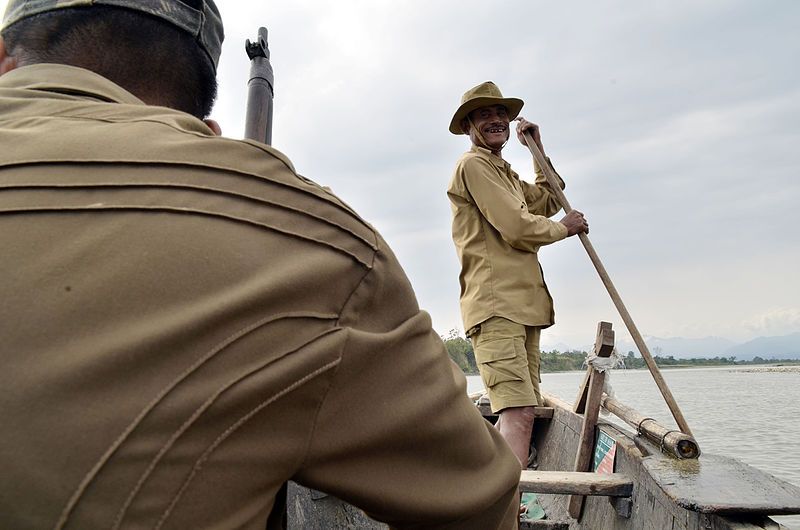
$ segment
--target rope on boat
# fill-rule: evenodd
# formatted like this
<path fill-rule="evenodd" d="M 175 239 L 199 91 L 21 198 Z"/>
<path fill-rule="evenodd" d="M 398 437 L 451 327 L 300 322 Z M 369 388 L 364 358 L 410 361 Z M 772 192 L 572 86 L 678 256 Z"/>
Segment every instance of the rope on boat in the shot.
<path fill-rule="evenodd" d="M 624 366 L 624 362 L 618 353 L 616 348 L 616 346 L 608 357 L 598 357 L 594 351 L 588 353 L 585 362 L 589 366 L 590 366 L 595 370 L 602 373 L 616 368 L 620 366 Z"/>
<path fill-rule="evenodd" d="M 585 364 L 598 372 L 606 374 L 602 391 L 610 397 L 615 397 L 615 393 L 611 384 L 611 375 L 610 371 L 624 365 L 624 361 L 618 354 L 616 347 L 612 349 L 611 353 L 608 357 L 604 357 L 596 355 L 597 348 L 595 347 L 586 355 Z M 608 411 L 601 408 L 600 413 L 604 416 L 608 415 Z"/>

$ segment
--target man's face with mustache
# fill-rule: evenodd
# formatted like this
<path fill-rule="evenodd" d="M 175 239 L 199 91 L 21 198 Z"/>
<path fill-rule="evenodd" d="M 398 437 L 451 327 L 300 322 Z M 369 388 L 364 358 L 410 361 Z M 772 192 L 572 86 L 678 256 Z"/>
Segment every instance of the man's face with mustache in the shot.
<path fill-rule="evenodd" d="M 475 127 L 483 137 L 488 147 L 493 151 L 499 151 L 509 138 L 509 119 L 506 107 L 502 105 L 491 105 L 478 108 L 470 112 L 469 117 Z M 476 141 L 474 130 L 470 130 L 470 134 L 473 144 L 480 145 L 482 143 Z"/>

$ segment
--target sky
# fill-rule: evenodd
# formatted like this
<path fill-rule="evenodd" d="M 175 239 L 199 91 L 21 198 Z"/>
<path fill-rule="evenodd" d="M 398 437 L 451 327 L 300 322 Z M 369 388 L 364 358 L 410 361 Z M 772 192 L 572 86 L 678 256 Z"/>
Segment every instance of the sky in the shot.
<path fill-rule="evenodd" d="M 287 155 L 300 173 L 333 190 L 383 234 L 408 274 L 421 305 L 440 334 L 462 328 L 459 308 L 458 261 L 450 235 L 450 208 L 445 191 L 456 160 L 469 146 L 467 138 L 446 130 L 463 92 L 482 81 L 493 80 L 505 94 L 525 100 L 522 116 L 540 125 L 545 149 L 567 184 L 566 194 L 572 206 L 584 212 L 592 227 L 589 236 L 642 334 L 661 337 L 723 337 L 736 341 L 800 331 L 800 237 L 795 226 L 800 196 L 800 39 L 800 3 L 790 0 L 674 0 L 670 2 L 410 0 L 265 1 L 219 0 L 227 35 L 219 67 L 220 93 L 213 115 L 227 136 L 243 137 L 248 64 L 243 41 L 256 38 L 258 26 L 267 26 L 275 83 L 273 146 Z M 539 255 L 556 307 L 556 325 L 543 332 L 543 348 L 592 344 L 598 320 L 612 321 L 619 339 L 629 335 L 577 237 L 542 248 Z M 533 180 L 531 154 L 513 138 L 502 153 L 523 179 Z"/>

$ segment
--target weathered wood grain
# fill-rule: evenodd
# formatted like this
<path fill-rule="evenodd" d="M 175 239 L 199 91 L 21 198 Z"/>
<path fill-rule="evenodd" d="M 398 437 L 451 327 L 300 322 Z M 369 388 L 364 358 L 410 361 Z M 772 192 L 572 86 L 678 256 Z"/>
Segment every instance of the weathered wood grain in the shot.
<path fill-rule="evenodd" d="M 612 324 L 608 322 L 600 321 L 597 328 L 595 344 L 594 345 L 594 354 L 598 357 L 608 358 L 612 353 L 614 346 L 614 332 L 612 328 Z M 594 371 L 591 366 L 588 368 L 574 404 L 573 411 L 579 414 L 583 414 L 585 410 L 591 376 Z"/>
<path fill-rule="evenodd" d="M 576 402 L 582 401 L 583 392 L 586 392 L 584 418 L 574 465 L 574 471 L 579 472 L 589 471 L 594 451 L 595 432 L 605 381 L 606 373 L 595 370 L 590 365 L 588 382 L 579 395 Z M 594 350 L 597 357 L 609 357 L 613 351 L 614 343 L 614 333 L 611 323 L 601 321 L 598 324 Z M 583 505 L 584 498 L 579 495 L 573 495 L 569 501 L 569 512 L 572 517 L 579 520 Z"/>
<path fill-rule="evenodd" d="M 643 463 L 645 468 L 661 486 L 667 498 L 679 506 L 695 512 L 721 514 L 748 514 L 781 515 L 800 514 L 800 488 L 731 458 L 715 455 L 705 455 L 697 460 L 682 460 L 646 458 Z"/>
<path fill-rule="evenodd" d="M 633 490 L 633 483 L 631 478 L 625 475 L 617 474 L 601 474 L 590 472 L 534 471 L 529 470 L 521 471 L 520 489 L 524 492 L 560 494 L 597 495 L 620 497 L 626 497 L 631 495 Z"/>

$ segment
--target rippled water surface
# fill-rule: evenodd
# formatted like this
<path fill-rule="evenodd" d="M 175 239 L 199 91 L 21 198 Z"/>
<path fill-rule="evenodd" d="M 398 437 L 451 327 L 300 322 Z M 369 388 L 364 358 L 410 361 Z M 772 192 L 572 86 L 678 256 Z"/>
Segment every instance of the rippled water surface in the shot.
<path fill-rule="evenodd" d="M 733 457 L 794 484 L 800 486 L 800 368 L 713 367 L 706 368 L 662 370 L 662 374 L 703 451 Z M 674 427 L 675 423 L 649 372 L 645 370 L 613 370 L 610 381 L 616 398 L 646 416 L 653 417 L 665 426 Z M 542 375 L 542 389 L 569 402 L 573 402 L 584 372 L 567 372 Z M 793 530 L 800 530 L 800 516 L 774 517 L 777 521 Z M 478 376 L 469 376 L 469 391 L 481 390 L 482 386 Z"/>

